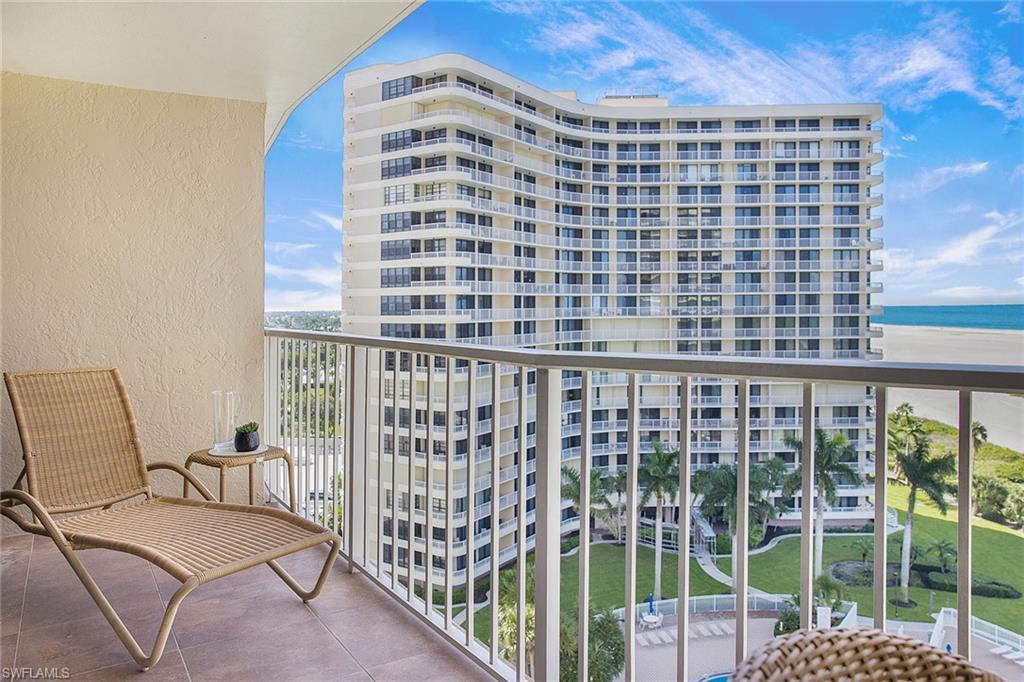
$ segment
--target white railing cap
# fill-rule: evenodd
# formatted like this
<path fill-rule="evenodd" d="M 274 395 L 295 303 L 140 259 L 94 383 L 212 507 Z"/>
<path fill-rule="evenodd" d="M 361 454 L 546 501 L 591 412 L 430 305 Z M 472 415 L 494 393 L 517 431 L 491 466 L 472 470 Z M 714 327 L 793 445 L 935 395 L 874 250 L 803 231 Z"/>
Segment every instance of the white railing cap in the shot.
<path fill-rule="evenodd" d="M 342 333 L 320 332 L 267 328 L 265 336 L 350 345 L 394 351 L 450 356 L 455 358 L 534 367 L 541 369 L 558 369 L 616 371 L 662 374 L 714 376 L 733 378 L 756 378 L 946 390 L 961 390 L 1024 395 L 1024 366 L 921 363 L 857 360 L 786 359 L 632 353 L 601 353 L 501 347 L 442 341 L 375 337 Z"/>

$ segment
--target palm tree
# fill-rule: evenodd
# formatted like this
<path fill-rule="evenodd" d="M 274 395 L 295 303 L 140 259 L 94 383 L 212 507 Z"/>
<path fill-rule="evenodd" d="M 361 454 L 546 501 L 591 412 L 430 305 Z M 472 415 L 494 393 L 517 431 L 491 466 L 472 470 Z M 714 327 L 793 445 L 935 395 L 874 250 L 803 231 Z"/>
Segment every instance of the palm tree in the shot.
<path fill-rule="evenodd" d="M 582 488 L 580 472 L 571 466 L 562 465 L 562 474 L 561 497 L 570 500 L 578 515 L 581 508 L 581 492 Z M 601 469 L 591 468 L 590 473 L 590 502 L 592 514 L 598 515 L 603 507 L 607 506 L 608 502 L 604 481 L 605 475 Z M 590 519 L 580 519 L 580 534 L 587 532 L 590 526 Z"/>
<path fill-rule="evenodd" d="M 815 428 L 815 445 L 813 483 L 816 493 L 814 502 L 815 506 L 814 555 L 814 577 L 820 576 L 822 572 L 823 557 L 824 521 L 825 503 L 832 505 L 836 504 L 837 482 L 859 484 L 862 478 L 848 462 L 857 458 L 856 451 L 842 433 L 831 436 L 822 428 Z M 790 496 L 802 486 L 802 471 L 798 468 L 787 477 L 783 486 L 783 495 Z M 800 457 L 803 449 L 802 440 L 787 434 L 783 439 L 784 443 Z"/>
<path fill-rule="evenodd" d="M 902 542 L 900 583 L 902 602 L 909 602 L 909 591 L 913 522 L 918 493 L 922 492 L 945 514 L 947 510 L 945 495 L 948 489 L 946 478 L 956 472 L 956 455 L 950 451 L 934 456 L 931 451 L 931 441 L 920 429 L 908 424 L 896 434 L 897 438 L 893 451 L 898 479 L 909 487 L 908 504 Z M 919 421 L 909 415 L 908 420 Z"/>
<path fill-rule="evenodd" d="M 697 471 L 693 479 L 693 490 L 702 497 L 698 507 L 702 515 L 708 518 L 721 517 L 726 523 L 728 533 L 732 541 L 732 574 L 735 575 L 736 549 L 737 481 L 737 471 L 735 463 Z M 750 524 L 759 523 L 764 527 L 778 512 L 768 499 L 767 493 L 775 489 L 782 474 L 783 465 L 778 459 L 771 459 L 768 463 L 751 466 L 749 474 L 749 498 L 747 502 L 750 511 L 749 518 Z"/>
<path fill-rule="evenodd" d="M 534 561 L 531 555 L 526 562 L 526 570 L 501 571 L 499 581 L 498 627 L 499 653 L 508 661 L 517 662 L 517 640 L 518 628 L 517 595 L 518 579 L 526 580 L 525 625 L 523 638 L 525 647 L 526 676 L 532 676 L 533 656 L 535 641 L 535 596 Z"/>
<path fill-rule="evenodd" d="M 908 403 L 901 403 L 888 418 L 889 425 L 887 442 L 888 446 L 889 460 L 888 464 L 891 469 L 892 475 L 898 479 L 904 479 L 900 466 L 899 459 L 895 456 L 899 453 L 906 453 L 909 449 L 912 442 L 925 436 L 921 420 L 915 417 L 913 413 L 913 407 Z"/>
<path fill-rule="evenodd" d="M 978 421 L 973 421 L 971 424 L 972 461 L 976 460 L 977 454 L 983 444 L 987 442 L 988 436 L 986 427 Z M 977 515 L 979 510 L 978 497 L 975 482 L 976 481 L 972 480 L 972 514 Z"/>
<path fill-rule="evenodd" d="M 601 509 L 595 510 L 595 515 L 608 525 L 615 535 L 617 544 L 623 544 L 623 538 L 624 516 L 626 507 L 628 480 L 626 468 L 606 475 L 601 480 L 601 491 L 606 503 Z"/>
<path fill-rule="evenodd" d="M 867 563 L 867 558 L 873 551 L 873 542 L 871 538 L 865 537 L 860 537 L 855 540 L 852 545 L 854 549 L 860 553 L 862 562 Z"/>
<path fill-rule="evenodd" d="M 654 600 L 661 600 L 662 553 L 663 547 L 662 527 L 665 503 L 677 494 L 679 486 L 679 451 L 667 451 L 659 440 L 652 440 L 653 451 L 645 457 L 639 470 L 639 486 L 642 491 L 640 505 L 642 509 L 653 495 L 656 507 L 655 526 L 655 547 Z M 684 507 L 687 501 L 680 501 L 680 513 L 686 513 Z"/>
<path fill-rule="evenodd" d="M 952 542 L 943 538 L 932 543 L 929 548 L 929 553 L 934 554 L 940 563 L 941 569 L 944 574 L 947 572 L 950 560 L 955 560 L 957 553 L 956 548 Z"/>
<path fill-rule="evenodd" d="M 845 598 L 845 584 L 835 579 L 828 575 L 820 575 L 814 581 L 814 596 L 817 603 L 822 604 L 832 604 Z"/>
<path fill-rule="evenodd" d="M 971 425 L 971 433 L 972 451 L 976 454 L 982 445 L 987 442 L 988 436 L 986 427 L 978 421 L 973 421 Z"/>

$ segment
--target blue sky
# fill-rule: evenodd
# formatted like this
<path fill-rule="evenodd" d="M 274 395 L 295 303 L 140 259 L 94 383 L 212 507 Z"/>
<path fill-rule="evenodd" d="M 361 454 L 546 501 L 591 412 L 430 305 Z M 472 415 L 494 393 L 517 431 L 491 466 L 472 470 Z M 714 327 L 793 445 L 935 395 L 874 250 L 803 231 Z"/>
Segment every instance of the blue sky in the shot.
<path fill-rule="evenodd" d="M 430 1 L 416 11 L 349 65 L 348 70 L 382 62 L 397 63 L 441 52 L 460 52 L 547 89 L 575 89 L 583 101 L 595 101 L 607 90 L 622 87 L 657 91 L 675 104 L 714 104 L 875 101 L 885 105 L 884 228 L 875 234 L 885 239 L 882 304 L 960 304 L 1024 302 L 1024 28 L 1021 3 L 711 3 L 509 2 L 475 3 Z M 340 296 L 343 71 L 315 91 L 295 110 L 266 158 L 266 306 L 268 310 L 338 309 Z"/>

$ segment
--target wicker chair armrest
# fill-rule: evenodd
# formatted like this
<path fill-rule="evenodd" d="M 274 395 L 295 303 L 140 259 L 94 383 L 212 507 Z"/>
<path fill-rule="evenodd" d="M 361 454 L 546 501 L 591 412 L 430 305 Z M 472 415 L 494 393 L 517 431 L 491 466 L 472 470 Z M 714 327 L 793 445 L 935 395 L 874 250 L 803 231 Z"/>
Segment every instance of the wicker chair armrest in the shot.
<path fill-rule="evenodd" d="M 169 470 L 178 473 L 189 483 L 208 501 L 216 501 L 216 499 L 203 483 L 189 470 L 174 462 L 168 461 L 159 461 L 157 462 L 149 463 L 146 468 L 148 472 L 159 470 Z"/>
<path fill-rule="evenodd" d="M 18 489 L 10 489 L 0 492 L 0 514 L 8 518 L 26 532 L 48 535 L 58 546 L 69 547 L 69 543 L 49 513 L 34 496 L 25 491 Z M 13 507 L 20 504 L 27 506 L 39 523 L 34 523 L 25 519 L 22 515 L 14 511 Z"/>

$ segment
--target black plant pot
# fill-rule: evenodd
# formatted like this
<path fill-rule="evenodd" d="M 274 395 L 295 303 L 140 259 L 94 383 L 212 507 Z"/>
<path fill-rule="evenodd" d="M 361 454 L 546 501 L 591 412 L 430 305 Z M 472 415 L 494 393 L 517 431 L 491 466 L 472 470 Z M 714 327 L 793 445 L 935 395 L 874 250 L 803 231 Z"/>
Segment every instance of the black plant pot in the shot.
<path fill-rule="evenodd" d="M 260 443 L 259 435 L 258 431 L 254 431 L 247 433 L 236 432 L 234 438 L 234 447 L 237 452 L 249 452 L 255 450 L 259 447 Z"/>

